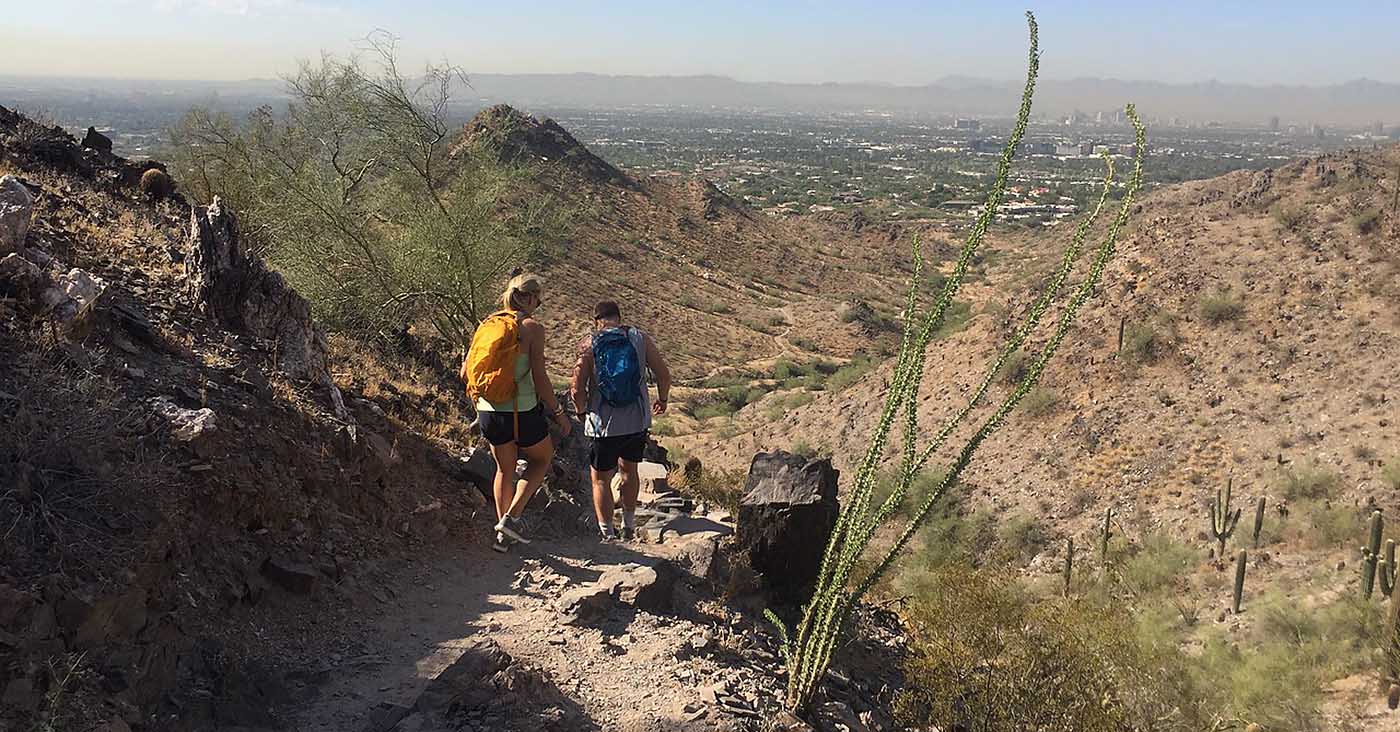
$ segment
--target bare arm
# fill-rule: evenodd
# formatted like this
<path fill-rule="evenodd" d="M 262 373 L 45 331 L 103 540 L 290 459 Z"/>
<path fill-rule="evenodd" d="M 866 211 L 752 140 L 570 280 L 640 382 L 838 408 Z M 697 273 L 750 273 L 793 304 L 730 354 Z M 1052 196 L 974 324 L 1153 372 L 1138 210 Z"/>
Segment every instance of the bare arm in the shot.
<path fill-rule="evenodd" d="M 580 353 L 574 368 L 571 384 L 571 398 L 577 414 L 582 415 L 586 412 L 589 398 L 589 392 L 593 375 L 594 363 L 591 349 L 581 348 Z"/>
<path fill-rule="evenodd" d="M 664 413 L 668 404 L 672 378 L 668 363 L 656 345 L 654 339 L 648 335 L 645 340 L 647 365 L 656 377 L 657 386 L 658 402 L 652 410 L 657 414 Z"/>
<path fill-rule="evenodd" d="M 539 400 L 545 405 L 547 412 L 553 415 L 561 411 L 554 393 L 553 386 L 549 379 L 544 354 L 544 328 L 538 323 L 531 320 L 521 324 L 525 337 L 531 376 Z"/>

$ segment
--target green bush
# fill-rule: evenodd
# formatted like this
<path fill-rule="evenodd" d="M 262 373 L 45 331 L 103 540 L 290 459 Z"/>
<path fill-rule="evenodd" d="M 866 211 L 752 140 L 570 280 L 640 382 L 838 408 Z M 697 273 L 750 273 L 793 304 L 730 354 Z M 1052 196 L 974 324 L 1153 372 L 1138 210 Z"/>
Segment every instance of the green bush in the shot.
<path fill-rule="evenodd" d="M 1176 340 L 1175 330 L 1170 324 L 1161 322 L 1131 323 L 1125 327 L 1122 354 L 1130 364 L 1154 364 L 1167 356 L 1175 346 Z"/>
<path fill-rule="evenodd" d="M 1381 212 L 1376 209 L 1369 209 L 1357 214 L 1351 218 L 1351 225 L 1356 232 L 1362 235 L 1368 235 L 1376 231 L 1380 228 L 1381 220 Z"/>
<path fill-rule="evenodd" d="M 1060 403 L 1060 397 L 1055 390 L 1039 385 L 1026 394 L 1023 400 L 1023 408 L 1030 417 L 1044 417 L 1057 409 Z"/>
<path fill-rule="evenodd" d="M 1203 296 L 1199 303 L 1199 310 L 1203 319 L 1208 323 L 1215 325 L 1239 319 L 1245 314 L 1245 306 L 1243 298 L 1227 289 L 1222 288 L 1211 294 Z"/>
<path fill-rule="evenodd" d="M 1034 516 L 1026 514 L 1016 514 L 1004 520 L 997 530 L 997 543 L 996 554 L 1006 561 L 1016 564 L 1024 564 L 1032 559 L 1049 545 L 1050 538 L 1042 521 Z"/>
<path fill-rule="evenodd" d="M 691 477 L 675 474 L 671 483 L 681 493 L 720 506 L 731 512 L 737 513 L 743 490 L 746 475 L 741 471 L 733 471 L 703 467 L 698 475 Z M 673 462 L 681 462 L 680 458 L 673 458 Z"/>
<path fill-rule="evenodd" d="M 171 167 L 192 199 L 208 203 L 216 193 L 240 216 L 240 230 L 250 247 L 259 248 L 311 305 L 317 318 L 334 328 L 370 339 L 424 324 L 452 343 L 465 346 L 478 321 L 498 308 L 497 294 L 513 269 L 547 261 L 567 237 L 580 210 L 539 186 L 534 161 L 502 161 L 499 150 L 460 147 L 453 94 L 460 72 L 451 64 L 432 65 L 411 79 L 402 75 L 390 37 L 378 32 L 369 38 L 367 60 L 326 56 L 303 65 L 288 82 L 285 110 L 260 107 L 241 120 L 206 109 L 191 110 L 171 132 Z M 506 117 L 501 127 L 519 121 Z"/>
<path fill-rule="evenodd" d="M 772 399 L 770 404 L 765 407 L 765 414 L 769 420 L 776 421 L 782 418 L 789 411 L 805 405 L 813 401 L 814 397 L 808 393 L 794 393 L 783 396 L 778 396 Z"/>
<path fill-rule="evenodd" d="M 1282 493 L 1287 500 L 1292 501 L 1303 499 L 1318 499 L 1330 497 L 1340 485 L 1340 476 L 1329 469 L 1314 464 L 1307 466 L 1301 466 L 1281 471 Z"/>
<path fill-rule="evenodd" d="M 825 382 L 826 390 L 836 392 L 842 391 L 859 381 L 875 367 L 875 362 L 869 358 L 859 357 L 837 369 Z"/>
<path fill-rule="evenodd" d="M 1307 214 L 1306 210 L 1300 207 L 1279 205 L 1274 210 L 1274 219 L 1286 230 L 1291 231 L 1295 231 L 1302 226 L 1307 219 Z"/>
<path fill-rule="evenodd" d="M 1381 479 L 1384 485 L 1393 491 L 1400 491 L 1400 455 L 1390 458 L 1381 470 Z"/>
<path fill-rule="evenodd" d="M 1034 359 L 1032 355 L 1023 350 L 1018 349 L 1009 356 L 998 371 L 998 379 L 1007 386 L 1013 387 L 1019 384 L 1026 376 L 1033 364 Z"/>
<path fill-rule="evenodd" d="M 1352 507 L 1335 504 L 1323 499 L 1299 501 L 1289 518 L 1290 524 L 1286 533 L 1313 548 L 1331 549 L 1356 543 L 1363 534 L 1364 529 L 1362 512 Z"/>
<path fill-rule="evenodd" d="M 1202 553 L 1161 534 L 1149 534 L 1122 563 L 1118 571 L 1122 582 L 1135 591 L 1144 595 L 1150 595 L 1174 588 L 1198 560 Z"/>
<path fill-rule="evenodd" d="M 899 723 L 909 728 L 999 732 L 1006 730 L 1074 730 L 1083 732 L 1208 728 L 1197 693 L 1180 653 L 1139 641 L 1129 617 L 1116 607 L 1081 601 L 1031 601 L 1016 590 L 1014 580 L 997 573 L 950 567 L 933 574 L 911 606 L 909 616 L 913 629 L 910 655 L 905 664 L 905 684 L 895 703 Z"/>

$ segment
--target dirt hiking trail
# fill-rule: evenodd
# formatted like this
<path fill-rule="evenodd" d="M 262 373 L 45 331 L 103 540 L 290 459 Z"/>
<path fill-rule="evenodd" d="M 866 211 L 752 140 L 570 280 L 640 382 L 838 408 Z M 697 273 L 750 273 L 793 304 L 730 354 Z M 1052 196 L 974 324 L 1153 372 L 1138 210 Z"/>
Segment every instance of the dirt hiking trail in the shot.
<path fill-rule="evenodd" d="M 693 603 L 681 599 L 686 578 L 680 578 L 671 612 L 656 613 L 620 603 L 608 606 L 588 623 L 569 624 L 576 617 L 565 605 L 571 590 L 586 592 L 609 572 L 634 570 L 639 566 L 669 565 L 687 545 L 686 535 L 669 535 L 664 544 L 604 544 L 591 537 L 536 540 L 505 555 L 474 547 L 441 552 L 433 558 L 400 564 L 384 573 L 397 579 L 374 591 L 380 609 L 367 623 L 355 657 L 324 676 L 307 701 L 287 715 L 288 728 L 310 732 L 349 730 L 467 729 L 494 730 L 549 728 L 630 732 L 649 730 L 736 730 L 756 728 L 764 695 L 752 693 L 779 682 L 753 666 L 753 658 L 775 661 L 769 640 L 720 604 L 692 595 Z M 557 690 L 541 719 L 521 720 L 519 707 L 539 690 L 510 688 L 498 712 L 487 706 L 462 711 L 449 728 L 414 719 L 412 712 L 434 680 L 487 638 L 546 686 Z M 728 530 L 721 525 L 700 520 L 691 525 Z"/>

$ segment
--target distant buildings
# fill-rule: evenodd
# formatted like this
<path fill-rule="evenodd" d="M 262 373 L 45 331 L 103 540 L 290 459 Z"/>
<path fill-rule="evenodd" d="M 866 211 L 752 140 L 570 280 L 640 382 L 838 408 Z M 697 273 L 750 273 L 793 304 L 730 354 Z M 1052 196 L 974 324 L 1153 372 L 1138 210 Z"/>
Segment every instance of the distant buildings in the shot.
<path fill-rule="evenodd" d="M 1278 132 L 1280 128 L 1280 119 L 1277 115 L 1269 118 L 1269 130 L 1272 132 Z"/>
<path fill-rule="evenodd" d="M 1372 128 L 1372 135 L 1378 137 L 1384 136 L 1384 122 L 1378 121 L 1373 123 Z"/>
<path fill-rule="evenodd" d="M 955 119 L 954 129 L 963 130 L 976 132 L 980 130 L 980 120 L 976 119 Z"/>

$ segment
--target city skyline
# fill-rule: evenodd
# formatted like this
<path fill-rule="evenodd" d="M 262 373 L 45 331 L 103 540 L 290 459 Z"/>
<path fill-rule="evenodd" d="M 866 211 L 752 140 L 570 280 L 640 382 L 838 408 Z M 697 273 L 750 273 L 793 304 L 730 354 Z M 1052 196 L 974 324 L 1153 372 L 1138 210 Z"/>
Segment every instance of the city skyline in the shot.
<path fill-rule="evenodd" d="M 446 58 L 472 73 L 585 73 L 650 76 L 720 76 L 748 82 L 930 84 L 952 77 L 1015 79 L 1024 60 L 1024 24 L 1019 3 L 997 2 L 966 8 L 948 4 L 888 2 L 870 9 L 835 3 L 786 0 L 755 8 L 731 2 L 712 3 L 702 11 L 628 1 L 580 7 L 558 1 L 506 8 L 473 3 L 446 9 L 426 0 L 93 0 L 53 0 L 12 9 L 10 23 L 0 33 L 0 73 L 25 76 L 218 81 L 270 78 L 293 72 L 299 59 L 354 53 L 358 39 L 379 28 L 397 35 L 406 68 Z M 1185 84 L 1215 81 L 1231 84 L 1329 86 L 1355 80 L 1400 81 L 1400 50 L 1384 36 L 1400 19 L 1400 7 L 1355 0 L 1322 7 L 1315 3 L 1212 3 L 1184 0 L 1169 7 L 1126 7 L 1102 2 L 1072 3 L 1057 0 L 1033 6 L 1044 32 L 1043 55 L 1050 79 L 1103 78 Z"/>

